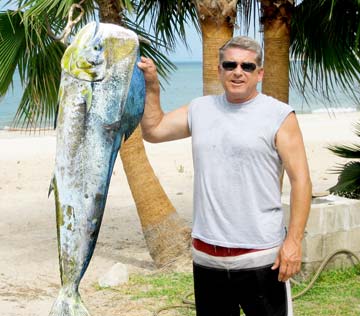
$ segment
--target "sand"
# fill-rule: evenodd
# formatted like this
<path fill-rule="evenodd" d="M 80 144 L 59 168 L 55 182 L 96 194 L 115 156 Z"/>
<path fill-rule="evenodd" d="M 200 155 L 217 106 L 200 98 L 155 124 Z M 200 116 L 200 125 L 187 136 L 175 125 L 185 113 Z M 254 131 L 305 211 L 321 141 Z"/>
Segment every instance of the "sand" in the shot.
<path fill-rule="evenodd" d="M 0 290 L 0 314 L 5 316 L 47 316 L 58 291 L 60 282 L 59 275 L 54 207 L 53 196 L 47 197 L 54 162 L 55 146 L 55 133 L 51 132 L 30 135 L 19 132 L 0 131 Z M 80 286 L 82 296 L 92 315 L 151 315 L 150 309 L 143 307 L 142 301 L 130 301 L 127 297 L 111 291 L 98 291 L 95 286 L 99 277 L 103 276 L 117 261 L 126 264 L 130 273 L 154 273 L 156 270 L 147 251 L 136 211 L 121 164 L 118 158 L 110 187 L 103 223 L 94 256 Z M 336 183 L 337 175 L 329 172 L 336 164 L 346 162 L 326 149 L 329 144 L 360 143 L 353 131 L 353 123 L 360 120 L 360 112 L 331 114 L 326 113 L 303 115 L 298 116 L 304 139 L 314 188 L 314 192 L 323 192 Z M 190 224 L 191 220 L 193 171 L 190 138 L 162 144 L 145 144 L 148 156 L 155 171 L 169 197 L 182 217 Z M 289 195 L 289 183 L 285 178 L 284 187 L 284 195 Z"/>

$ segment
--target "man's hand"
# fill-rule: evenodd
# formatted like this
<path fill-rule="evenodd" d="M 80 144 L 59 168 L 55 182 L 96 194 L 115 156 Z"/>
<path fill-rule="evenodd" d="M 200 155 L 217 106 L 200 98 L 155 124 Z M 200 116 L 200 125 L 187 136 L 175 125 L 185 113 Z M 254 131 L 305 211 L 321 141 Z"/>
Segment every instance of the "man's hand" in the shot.
<path fill-rule="evenodd" d="M 159 83 L 156 66 L 153 61 L 149 58 L 144 57 L 142 56 L 140 61 L 137 64 L 139 68 L 143 71 L 144 77 L 146 83 L 146 87 L 147 91 L 150 89 L 159 89 Z"/>
<path fill-rule="evenodd" d="M 279 268 L 279 273 L 278 280 L 284 282 L 294 275 L 300 271 L 301 267 L 302 250 L 301 241 L 297 241 L 292 238 L 289 235 L 285 240 L 279 251 L 279 252 L 274 264 L 271 269 L 275 270 L 275 269 Z"/>
<path fill-rule="evenodd" d="M 190 132 L 188 124 L 188 106 L 186 105 L 176 109 L 167 113 L 163 112 L 160 105 L 160 86 L 156 66 L 150 58 L 141 57 L 141 59 L 137 64 L 139 68 L 143 71 L 146 87 L 146 92 L 144 113 L 141 122 L 141 126 L 143 138 L 147 141 L 155 143 L 185 138 L 190 136 Z"/>

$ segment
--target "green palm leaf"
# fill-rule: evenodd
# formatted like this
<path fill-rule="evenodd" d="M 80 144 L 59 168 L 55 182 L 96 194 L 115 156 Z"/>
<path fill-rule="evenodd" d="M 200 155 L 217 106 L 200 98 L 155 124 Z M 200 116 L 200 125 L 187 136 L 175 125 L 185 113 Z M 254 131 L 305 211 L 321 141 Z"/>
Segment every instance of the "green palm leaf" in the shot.
<path fill-rule="evenodd" d="M 330 187 L 330 192 L 336 193 L 347 197 L 360 199 L 360 161 L 352 161 L 343 165 L 339 165 L 331 171 L 334 173 L 340 173 L 337 184 L 331 188 Z M 353 144 L 355 145 L 349 146 L 345 145 L 341 146 L 330 146 L 327 148 L 340 157 L 347 158 L 360 159 L 360 145 Z M 360 137 L 360 121 L 355 126 L 355 134 Z"/>
<path fill-rule="evenodd" d="M 80 1 L 68 0 L 53 0 L 49 2 L 48 0 L 23 0 L 20 4 L 21 9 L 24 11 L 24 15 L 23 22 L 26 28 L 33 31 L 39 36 L 43 35 L 40 30 L 47 26 L 47 21 L 51 21 L 51 29 L 57 36 L 61 33 L 67 23 L 69 11 L 72 5 Z M 72 34 L 74 34 L 91 19 L 95 20 L 95 7 L 93 1 L 84 1 L 81 5 L 85 12 L 83 17 L 80 22 L 73 26 Z M 75 10 L 72 19 L 74 20 L 80 12 L 79 10 Z M 39 38 L 38 42 L 41 46 L 41 38 Z"/>
<path fill-rule="evenodd" d="M 57 35 L 64 29 L 69 8 L 76 1 L 68 0 L 55 0 L 50 2 L 46 0 L 26 0 L 17 2 L 21 10 L 14 11 L 0 12 L 0 97 L 6 93 L 11 84 L 15 69 L 18 69 L 24 90 L 23 95 L 14 119 L 13 126 L 25 127 L 29 129 L 50 126 L 55 117 L 57 105 L 57 96 L 61 75 L 60 63 L 65 47 L 59 42 L 54 41 L 48 34 L 48 20 L 51 24 L 51 31 Z M 175 69 L 175 65 L 168 60 L 165 55 L 158 51 L 158 47 L 166 47 L 161 41 L 149 35 L 135 23 L 126 18 L 124 24 L 150 41 L 150 45 L 145 44 L 141 45 L 141 50 L 144 55 L 153 58 L 158 66 L 159 74 L 166 78 L 169 72 Z M 94 1 L 85 1 L 82 5 L 85 11 L 84 18 L 72 29 L 72 35 L 91 19 L 94 20 Z M 118 0 L 117 6 L 129 10 L 133 8 L 131 0 Z"/>
<path fill-rule="evenodd" d="M 333 172 L 341 174 L 338 179 L 338 183 L 334 186 L 330 188 L 330 192 L 336 193 L 349 192 L 359 191 L 360 185 L 360 162 L 350 162 L 344 165 L 341 165 L 334 169 Z"/>
<path fill-rule="evenodd" d="M 313 94 L 321 93 L 327 99 L 336 99 L 336 94 L 334 92 L 336 86 L 340 86 L 348 95 L 352 96 L 355 100 L 359 100 L 359 95 L 358 86 L 360 81 L 359 44 L 360 26 L 358 13 L 360 10 L 360 1 L 348 0 L 322 0 L 318 1 L 304 0 L 301 4 L 296 7 L 293 15 L 292 22 L 291 55 L 294 59 L 299 61 L 291 70 L 292 84 L 304 93 L 305 87 L 312 89 Z"/>
<path fill-rule="evenodd" d="M 156 38 L 160 38 L 163 42 L 168 43 L 169 47 L 175 47 L 177 39 L 177 35 L 187 46 L 185 26 L 189 23 L 195 26 L 196 29 L 199 33 L 199 25 L 195 6 L 193 2 L 188 0 L 171 0 L 169 1 L 153 0 L 147 1 L 137 1 L 136 19 L 135 22 L 141 25 L 145 25 L 145 22 L 149 22 L 151 28 L 154 32 Z"/>
<path fill-rule="evenodd" d="M 344 145 L 338 146 L 328 146 L 328 149 L 338 156 L 345 158 L 360 159 L 360 145 L 356 144 L 351 145 L 353 146 Z M 359 122 L 355 125 L 355 129 L 354 131 L 357 136 L 360 137 L 360 124 Z"/>
<path fill-rule="evenodd" d="M 4 96 L 12 83 L 12 79 L 17 66 L 24 68 L 23 62 L 26 42 L 23 28 L 19 27 L 21 19 L 21 14 L 14 14 L 10 11 L 5 12 L 0 12 L 0 86 L 0 97 Z"/>
<path fill-rule="evenodd" d="M 27 68 L 27 74 L 28 82 L 26 86 L 14 120 L 14 125 L 29 128 L 36 128 L 42 126 L 51 126 L 54 118 L 57 105 L 57 97 L 61 74 L 61 67 L 60 63 L 65 47 L 59 42 L 49 41 L 44 44 L 44 49 L 39 51 L 36 55 L 29 56 Z"/>
<path fill-rule="evenodd" d="M 344 158 L 360 159 L 360 145 L 357 145 L 355 144 L 351 146 L 342 145 L 344 146 L 330 146 L 327 148 L 337 155 Z"/>
<path fill-rule="evenodd" d="M 175 70 L 176 68 L 175 64 L 170 61 L 161 51 L 170 49 L 165 45 L 165 43 L 158 39 L 154 36 L 148 33 L 140 26 L 136 23 L 131 20 L 126 16 L 123 16 L 122 20 L 125 27 L 133 31 L 147 41 L 145 42 L 141 42 L 140 51 L 141 55 L 144 56 L 149 57 L 154 60 L 155 64 L 156 64 L 159 75 L 167 81 L 169 73 Z"/>
<path fill-rule="evenodd" d="M 9 55 L 13 58 L 6 58 L 6 52 L 0 51 L 1 55 L 1 77 L 8 73 L 8 79 L 1 83 L 1 93 L 4 94 L 9 86 L 9 76 L 12 76 L 16 67 L 18 68 L 22 84 L 25 88 L 24 94 L 18 108 L 14 121 L 14 126 L 24 125 L 26 121 L 32 127 L 39 126 L 52 116 L 57 104 L 57 92 L 61 74 L 60 63 L 61 57 L 64 51 L 64 47 L 61 43 L 52 41 L 47 34 L 45 22 L 42 24 L 40 19 L 35 23 L 25 24 L 23 14 L 19 11 L 8 12 L 4 13 L 0 13 L 0 18 L 4 18 L 5 14 L 11 21 L 11 25 L 14 30 L 13 33 L 18 35 L 16 36 L 18 45 L 14 45 L 17 49 L 9 50 Z M 6 30 L 1 30 L 0 37 L 5 39 L 8 35 Z M 6 39 L 6 43 L 11 42 L 12 36 Z M 7 45 L 2 44 L 0 49 L 6 49 Z"/>

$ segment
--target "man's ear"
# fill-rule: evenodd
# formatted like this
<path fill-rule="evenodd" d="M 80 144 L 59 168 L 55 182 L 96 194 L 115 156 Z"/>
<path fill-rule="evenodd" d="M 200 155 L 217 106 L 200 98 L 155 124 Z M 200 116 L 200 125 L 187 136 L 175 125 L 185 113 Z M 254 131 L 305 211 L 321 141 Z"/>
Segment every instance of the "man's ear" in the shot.
<path fill-rule="evenodd" d="M 264 73 L 264 69 L 262 66 L 259 70 L 258 75 L 258 82 L 261 82 L 263 79 Z"/>

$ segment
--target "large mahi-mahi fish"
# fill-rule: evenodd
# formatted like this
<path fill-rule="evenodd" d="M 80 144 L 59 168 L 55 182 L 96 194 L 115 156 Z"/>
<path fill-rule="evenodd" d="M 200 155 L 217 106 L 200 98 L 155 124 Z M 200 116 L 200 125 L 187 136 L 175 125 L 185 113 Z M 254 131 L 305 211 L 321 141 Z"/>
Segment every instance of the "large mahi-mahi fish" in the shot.
<path fill-rule="evenodd" d="M 79 295 L 78 287 L 93 254 L 103 215 L 111 176 L 115 160 L 122 141 L 129 137 L 140 121 L 144 109 L 145 86 L 143 74 L 136 64 L 139 58 L 139 44 L 136 34 L 117 25 L 91 22 L 78 32 L 70 46 L 66 50 L 61 61 L 62 73 L 59 95 L 59 109 L 57 123 L 57 144 L 54 176 L 51 187 L 55 193 L 58 246 L 61 281 L 60 293 L 53 306 L 50 315 L 62 316 L 89 315 Z"/>

